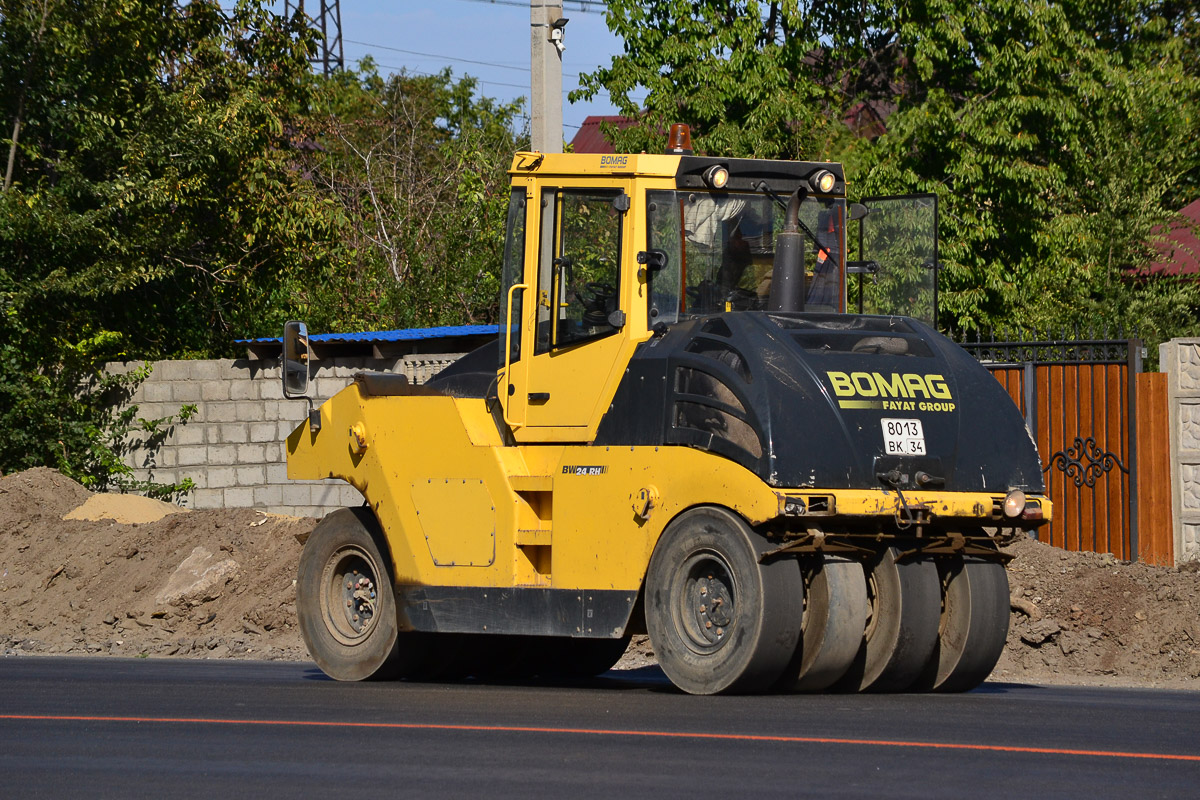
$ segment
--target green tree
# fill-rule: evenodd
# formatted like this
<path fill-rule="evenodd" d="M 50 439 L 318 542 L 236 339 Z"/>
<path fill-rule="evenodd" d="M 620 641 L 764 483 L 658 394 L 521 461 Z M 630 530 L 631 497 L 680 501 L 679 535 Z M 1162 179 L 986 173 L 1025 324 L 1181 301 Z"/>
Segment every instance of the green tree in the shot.
<path fill-rule="evenodd" d="M 580 88 L 571 94 L 571 99 L 589 99 L 606 90 L 623 115 L 641 119 L 642 125 L 608 132 L 621 152 L 660 152 L 670 123 L 689 122 L 698 151 L 739 156 L 819 159 L 839 150 L 846 133 L 839 116 L 828 112 L 840 103 L 841 88 L 817 80 L 822 66 L 827 64 L 819 21 L 802 12 L 794 3 L 761 3 L 756 0 L 619 0 L 609 3 L 606 18 L 610 29 L 624 39 L 626 52 L 592 74 L 580 75 Z M 822 6 L 824 13 L 836 16 L 838 12 Z"/>
<path fill-rule="evenodd" d="M 679 120 L 693 125 L 698 149 L 737 156 L 828 158 L 847 162 L 853 194 L 936 192 L 942 214 L 942 321 L 959 328 L 989 325 L 1064 325 L 1099 320 L 1137 325 L 1157 337 L 1188 332 L 1198 297 L 1190 283 L 1129 281 L 1129 273 L 1153 257 L 1153 230 L 1195 195 L 1200 166 L 1200 73 L 1197 69 L 1198 18 L 1194 4 L 1164 0 L 1127 0 L 1114 4 L 1090 0 L 983 0 L 881 0 L 838 6 L 813 0 L 762 3 L 747 0 L 609 0 L 607 22 L 626 42 L 624 54 L 582 80 L 581 97 L 609 90 L 624 114 L 641 116 L 642 126 L 612 136 L 620 148 L 657 150 L 666 123 Z M 886 134 L 860 122 L 864 108 L 887 113 Z M 647 92 L 643 112 L 632 99 L 640 90 Z M 847 136 L 845 122 L 853 123 L 861 136 Z"/>
<path fill-rule="evenodd" d="M 22 2 L 1 1 L 0 60 L 5 75 L 25 75 L 0 89 L 0 108 L 20 133 L 8 148 L 15 169 L 0 199 L 0 286 L 35 340 L 32 350 L 53 356 L 55 340 L 81 341 L 106 331 L 119 334 L 111 343 L 133 358 L 224 351 L 233 335 L 264 331 L 262 304 L 291 273 L 307 269 L 327 256 L 317 243 L 328 239 L 329 222 L 319 200 L 292 167 L 294 138 L 311 90 L 307 61 L 310 37 L 300 23 L 273 16 L 258 5 L 244 2 L 229 12 L 210 0 L 179 6 L 169 0 L 109 0 Z"/>
<path fill-rule="evenodd" d="M 990 0 L 982 11 L 948 0 L 931 0 L 899 6 L 896 26 L 902 93 L 862 181 L 864 191 L 895 191 L 905 186 L 938 193 L 943 210 L 943 319 L 961 328 L 994 325 L 1068 326 L 1080 323 L 1148 324 L 1120 316 L 1121 298 L 1139 290 L 1122 277 L 1152 257 L 1152 230 L 1174 210 L 1172 192 L 1200 162 L 1196 141 L 1200 122 L 1191 110 L 1200 95 L 1196 78 L 1188 75 L 1171 53 L 1180 49 L 1178 40 L 1147 37 L 1152 44 L 1137 46 L 1134 34 L 1121 37 L 1130 53 L 1084 27 L 1078 16 L 1087 10 L 1036 0 Z M 1177 300 L 1194 305 L 1194 294 L 1183 286 Z"/>
<path fill-rule="evenodd" d="M 475 95 L 475 81 L 468 77 L 453 82 L 448 71 L 434 76 L 393 75 L 382 78 L 369 60 L 358 69 L 342 72 L 322 83 L 314 102 L 314 145 L 303 158 L 303 168 L 322 198 L 340 216 L 344 258 L 332 263 L 322 279 L 295 286 L 315 330 L 354 330 L 487 322 L 495 322 L 509 184 L 506 170 L 520 142 L 513 131 L 520 104 L 503 104 Z"/>
<path fill-rule="evenodd" d="M 182 6 L 167 0 L 0 0 L 0 115 L 13 135 L 4 143 L 6 174 L 0 201 L 0 411 L 6 430 L 0 470 L 47 464 L 103 482 L 118 467 L 121 442 L 137 420 L 106 415 L 108 392 L 137 379 L 108 379 L 97 370 L 105 360 L 227 353 L 234 336 L 276 331 L 287 308 L 286 278 L 327 262 L 336 219 L 294 167 L 295 146 L 312 89 L 307 60 L 312 38 L 300 19 L 285 20 L 248 1 L 224 11 L 215 0 L 197 0 Z"/>

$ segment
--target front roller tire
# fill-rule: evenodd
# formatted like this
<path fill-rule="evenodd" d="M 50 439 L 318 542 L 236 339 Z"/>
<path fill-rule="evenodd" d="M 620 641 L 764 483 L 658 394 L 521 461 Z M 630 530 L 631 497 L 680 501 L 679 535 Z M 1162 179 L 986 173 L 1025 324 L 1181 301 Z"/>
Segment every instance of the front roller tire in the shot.
<path fill-rule="evenodd" d="M 757 557 L 766 550 L 766 541 L 734 513 L 714 506 L 688 510 L 666 528 L 654 552 L 647 572 L 645 600 L 647 629 L 662 669 L 677 687 L 691 694 L 762 691 L 778 680 L 793 654 L 800 637 L 803 606 L 803 582 L 797 561 L 788 558 L 761 565 Z"/>
<path fill-rule="evenodd" d="M 397 622 L 397 612 L 390 570 L 372 533 L 383 536 L 368 508 L 338 509 L 325 517 L 310 534 L 300 557 L 297 584 L 297 609 L 301 632 L 310 654 L 322 671 L 336 680 L 345 681 L 399 677 L 407 663 L 419 654 L 412 648 L 400 649 Z"/>
<path fill-rule="evenodd" d="M 1009 587 L 1006 570 L 1001 563 L 952 557 L 938 560 L 938 568 L 943 590 L 943 599 L 937 647 L 925 670 L 917 681 L 914 687 L 939 692 L 963 692 L 975 688 L 990 675 L 1006 644 L 1010 615 Z"/>
<path fill-rule="evenodd" d="M 864 565 L 869 605 L 869 616 L 860 651 L 847 672 L 832 688 L 837 691 L 901 692 L 909 689 L 929 662 L 937 642 L 941 603 L 941 593 L 937 570 L 933 562 L 927 559 L 897 561 L 900 553 L 895 547 L 884 549 Z"/>
<path fill-rule="evenodd" d="M 851 666 L 861 646 L 868 613 L 868 601 L 862 566 L 858 562 L 819 555 L 801 563 L 806 588 L 802 637 L 796 653 L 780 684 L 780 688 L 791 691 L 811 692 L 824 690 L 840 679 Z"/>

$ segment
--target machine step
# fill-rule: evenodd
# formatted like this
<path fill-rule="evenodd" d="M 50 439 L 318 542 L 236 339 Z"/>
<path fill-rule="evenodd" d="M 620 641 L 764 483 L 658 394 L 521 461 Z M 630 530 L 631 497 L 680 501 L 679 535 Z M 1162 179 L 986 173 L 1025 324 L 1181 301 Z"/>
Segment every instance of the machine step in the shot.
<path fill-rule="evenodd" d="M 549 475 L 509 475 L 508 479 L 513 490 L 519 492 L 548 492 L 553 490 L 553 476 Z"/>
<path fill-rule="evenodd" d="M 552 530 L 548 528 L 517 529 L 516 533 L 516 545 L 520 546 L 541 545 L 548 546 L 552 544 Z"/>

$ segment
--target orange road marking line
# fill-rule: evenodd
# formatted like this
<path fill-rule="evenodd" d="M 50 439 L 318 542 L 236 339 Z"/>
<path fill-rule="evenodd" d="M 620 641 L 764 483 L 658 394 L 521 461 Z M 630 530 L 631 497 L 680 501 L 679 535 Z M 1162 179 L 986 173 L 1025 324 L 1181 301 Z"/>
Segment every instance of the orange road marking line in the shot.
<path fill-rule="evenodd" d="M 1016 753 L 1200 762 L 1199 755 L 1093 750 L 1061 748 L 938 742 L 724 733 L 653 731 L 556 727 L 378 722 L 334 722 L 303 720 L 273 720 L 110 716 L 0 714 L 0 720 L 25 721 L 62 721 L 196 724 L 316 727 L 483 732 L 566 734 L 787 743 L 824 744 Z"/>

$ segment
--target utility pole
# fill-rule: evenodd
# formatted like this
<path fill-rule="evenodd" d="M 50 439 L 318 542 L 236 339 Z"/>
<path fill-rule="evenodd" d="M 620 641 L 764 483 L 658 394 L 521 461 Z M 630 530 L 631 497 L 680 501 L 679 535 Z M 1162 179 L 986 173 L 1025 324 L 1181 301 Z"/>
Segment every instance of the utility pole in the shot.
<path fill-rule="evenodd" d="M 562 17 L 562 0 L 530 0 L 531 20 L 531 148 L 544 153 L 561 153 L 563 149 L 562 106 L 562 52 L 565 48 L 563 37 L 567 19 Z"/>
<path fill-rule="evenodd" d="M 333 72 L 344 68 L 343 46 L 341 28 L 340 0 L 318 0 L 320 7 L 319 16 L 310 19 L 310 26 L 321 33 L 320 49 L 316 57 L 310 59 L 310 63 L 322 65 L 323 73 L 328 76 Z M 305 0 L 285 0 L 285 15 L 289 17 L 293 14 L 293 9 L 298 9 L 301 13 L 305 13 Z"/>

